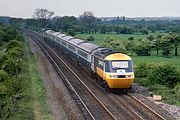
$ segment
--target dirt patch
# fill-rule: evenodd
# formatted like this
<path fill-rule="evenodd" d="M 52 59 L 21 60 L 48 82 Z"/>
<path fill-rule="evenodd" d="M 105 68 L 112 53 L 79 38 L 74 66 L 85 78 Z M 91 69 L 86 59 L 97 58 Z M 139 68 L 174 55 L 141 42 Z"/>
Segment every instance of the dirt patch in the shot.
<path fill-rule="evenodd" d="M 62 80 L 54 69 L 53 67 L 47 58 L 42 52 L 40 48 L 36 44 L 30 37 L 26 37 L 29 39 L 27 41 L 30 46 L 33 53 L 35 54 L 39 70 L 39 72 L 44 83 L 46 90 L 50 107 L 51 107 L 51 109 L 54 119 L 58 120 L 63 119 L 83 119 L 82 115 L 80 111 L 72 97 L 70 95 L 67 89 Z"/>

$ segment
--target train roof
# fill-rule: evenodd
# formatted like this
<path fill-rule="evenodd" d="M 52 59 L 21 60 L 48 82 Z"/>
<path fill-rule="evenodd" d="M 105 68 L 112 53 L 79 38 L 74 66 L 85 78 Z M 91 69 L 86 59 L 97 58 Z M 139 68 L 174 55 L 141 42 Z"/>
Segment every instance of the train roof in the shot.
<path fill-rule="evenodd" d="M 57 37 L 61 38 L 66 36 L 66 34 L 61 34 L 57 35 Z"/>
<path fill-rule="evenodd" d="M 78 47 L 90 53 L 94 50 L 101 47 L 101 46 L 91 43 L 85 42 L 81 42 L 83 43 L 78 44 Z"/>
<path fill-rule="evenodd" d="M 62 33 L 58 32 L 54 32 L 53 35 L 56 36 Z"/>
<path fill-rule="evenodd" d="M 55 32 L 51 30 L 46 30 L 48 31 L 44 31 L 49 34 L 53 34 Z"/>
<path fill-rule="evenodd" d="M 61 39 L 68 41 L 74 38 L 75 37 L 70 36 L 66 36 Z"/>
<path fill-rule="evenodd" d="M 89 43 L 86 41 L 79 39 L 72 39 L 68 41 L 70 43 L 85 51 L 90 53 L 94 50 L 100 47 L 101 46 L 99 46 L 95 44 Z"/>
<path fill-rule="evenodd" d="M 131 57 L 125 54 L 121 53 L 115 53 L 113 54 L 108 55 L 103 59 L 106 60 L 111 60 L 109 61 L 116 60 L 132 60 Z"/>
<path fill-rule="evenodd" d="M 68 42 L 76 46 L 81 43 L 85 41 L 84 40 L 78 39 L 72 39 L 69 41 Z"/>
<path fill-rule="evenodd" d="M 100 58 L 101 59 L 103 59 L 107 56 L 114 53 L 118 53 L 118 52 L 108 48 L 100 48 L 96 50 L 94 54 L 96 56 Z"/>

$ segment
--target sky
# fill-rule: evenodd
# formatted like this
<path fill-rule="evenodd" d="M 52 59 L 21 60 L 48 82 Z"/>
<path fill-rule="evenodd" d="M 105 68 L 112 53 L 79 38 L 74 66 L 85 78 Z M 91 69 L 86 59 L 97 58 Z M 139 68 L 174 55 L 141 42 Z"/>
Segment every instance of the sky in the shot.
<path fill-rule="evenodd" d="M 40 8 L 47 9 L 51 11 L 54 11 L 56 17 L 57 16 L 75 16 L 77 17 L 85 11 L 92 11 L 96 17 L 111 17 L 116 16 L 137 17 L 165 17 L 169 16 L 180 17 L 180 0 L 0 0 L 0 16 L 9 16 L 14 17 L 29 18 L 33 16 L 33 11 L 34 13 L 35 9 Z"/>

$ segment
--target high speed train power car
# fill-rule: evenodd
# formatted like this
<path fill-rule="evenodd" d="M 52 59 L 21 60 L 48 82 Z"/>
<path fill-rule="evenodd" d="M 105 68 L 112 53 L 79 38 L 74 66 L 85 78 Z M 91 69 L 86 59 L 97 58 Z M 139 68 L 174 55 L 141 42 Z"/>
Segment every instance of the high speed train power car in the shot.
<path fill-rule="evenodd" d="M 128 55 L 106 48 L 88 42 L 80 39 L 75 38 L 59 32 L 55 32 L 51 30 L 46 30 L 43 34 L 46 39 L 47 40 L 52 42 L 58 47 L 62 49 L 64 53 L 65 53 L 69 56 L 74 60 L 85 67 L 86 69 L 94 74 L 95 74 L 100 78 L 106 82 L 109 88 L 131 88 L 132 84 L 134 80 L 134 74 L 132 60 Z"/>

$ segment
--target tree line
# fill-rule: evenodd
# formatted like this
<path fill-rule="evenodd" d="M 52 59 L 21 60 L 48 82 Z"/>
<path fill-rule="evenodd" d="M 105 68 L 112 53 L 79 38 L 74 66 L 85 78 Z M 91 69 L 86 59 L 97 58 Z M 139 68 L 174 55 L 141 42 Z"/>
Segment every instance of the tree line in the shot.
<path fill-rule="evenodd" d="M 155 37 L 151 35 L 144 39 L 134 40 L 134 37 L 129 37 L 127 41 L 117 40 L 112 37 L 107 37 L 105 41 L 102 44 L 102 46 L 114 49 L 123 53 L 126 53 L 131 55 L 135 54 L 139 56 L 149 56 L 153 53 L 152 52 L 156 51 L 156 54 L 158 57 L 161 51 L 161 55 L 165 56 L 169 56 L 170 54 L 174 53 L 174 56 L 178 56 L 178 49 L 180 45 L 180 34 L 174 33 L 169 33 L 167 34 L 160 35 L 156 37 Z"/>
<path fill-rule="evenodd" d="M 178 20 L 174 20 L 170 21 L 166 20 L 161 20 L 147 21 L 143 20 L 143 19 L 139 21 L 135 20 L 126 20 L 125 17 L 121 18 L 117 17 L 117 19 L 116 20 L 108 21 L 101 21 L 101 19 L 94 16 L 93 12 L 89 11 L 87 11 L 83 13 L 78 17 L 72 16 L 62 16 L 64 17 L 58 16 L 53 16 L 55 12 L 45 9 L 36 9 L 33 15 L 33 18 L 29 19 L 13 18 L 10 19 L 10 23 L 13 24 L 24 26 L 29 26 L 37 28 L 47 28 L 51 29 L 55 31 L 59 31 L 68 32 L 69 31 L 74 34 L 79 33 L 98 33 L 107 34 L 111 33 L 118 34 L 146 34 L 158 31 L 159 32 L 163 32 L 167 33 L 172 32 L 176 32 L 176 33 L 180 32 L 180 21 Z"/>
<path fill-rule="evenodd" d="M 117 17 L 117 20 L 107 21 L 102 21 L 98 18 L 94 16 L 93 12 L 87 11 L 82 14 L 78 17 L 71 16 L 67 16 L 61 17 L 57 16 L 53 17 L 54 12 L 46 9 L 36 9 L 33 15 L 35 17 L 31 19 L 18 19 L 12 18 L 9 22 L 13 25 L 27 27 L 36 30 L 40 31 L 46 29 L 51 29 L 55 31 L 60 31 L 70 35 L 74 36 L 78 33 L 79 34 L 89 33 L 88 34 L 94 33 L 94 34 L 98 33 L 107 34 L 129 34 L 134 35 L 145 34 L 147 35 L 154 32 L 162 33 L 163 34 L 156 37 L 151 35 L 145 39 L 141 39 L 136 42 L 132 36 L 127 41 L 123 42 L 112 38 L 107 38 L 104 43 L 102 43 L 103 46 L 112 48 L 122 52 L 133 54 L 148 56 L 152 54 L 152 51 L 156 51 L 156 55 L 158 56 L 160 51 L 163 56 L 167 56 L 171 54 L 173 49 L 176 57 L 178 54 L 178 50 L 180 42 L 180 36 L 179 38 L 180 28 L 180 21 L 176 20 L 169 21 L 165 20 L 149 21 L 142 20 L 138 21 L 132 20 L 126 20 L 125 16 L 121 18 Z M 88 40 L 94 40 L 93 36 Z"/>

